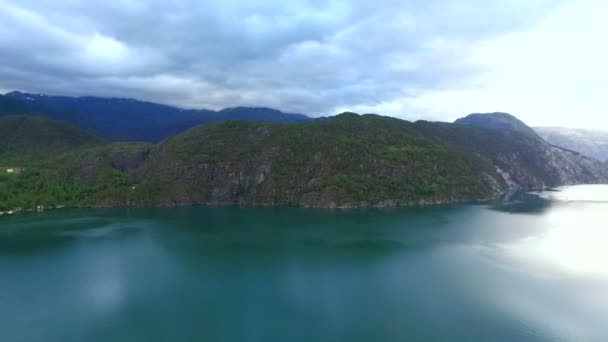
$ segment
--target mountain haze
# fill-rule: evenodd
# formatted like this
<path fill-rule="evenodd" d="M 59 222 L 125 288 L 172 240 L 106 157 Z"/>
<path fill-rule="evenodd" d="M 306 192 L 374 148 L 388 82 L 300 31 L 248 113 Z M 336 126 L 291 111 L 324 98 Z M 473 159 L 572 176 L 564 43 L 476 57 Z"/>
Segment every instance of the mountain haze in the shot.
<path fill-rule="evenodd" d="M 576 151 L 599 160 L 608 161 L 608 131 L 576 129 L 553 127 L 536 127 L 535 129 L 545 140 L 554 145 L 575 151 Z"/>
<path fill-rule="evenodd" d="M 86 131 L 108 140 L 115 141 L 133 141 L 156 142 L 198 125 L 212 122 L 228 120 L 245 120 L 287 123 L 301 122 L 311 120 L 302 114 L 288 114 L 274 109 L 242 107 L 225 109 L 220 111 L 183 109 L 171 106 L 129 99 L 115 98 L 54 96 L 16 92 L 11 92 L 0 98 L 0 114 L 30 114 L 68 122 Z"/>

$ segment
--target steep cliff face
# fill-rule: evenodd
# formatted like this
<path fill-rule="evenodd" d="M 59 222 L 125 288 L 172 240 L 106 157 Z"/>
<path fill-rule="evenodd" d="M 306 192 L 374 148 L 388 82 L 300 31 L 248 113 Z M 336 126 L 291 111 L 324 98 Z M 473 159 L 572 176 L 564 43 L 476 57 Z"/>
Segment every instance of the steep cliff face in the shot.
<path fill-rule="evenodd" d="M 477 153 L 494 164 L 498 173 L 503 177 L 511 189 L 535 189 L 585 183 L 603 183 L 608 182 L 608 170 L 602 162 L 575 152 L 551 145 L 532 129 L 516 118 L 508 114 L 500 113 L 493 113 L 484 115 L 476 114 L 456 121 L 456 125 L 478 128 L 488 132 L 485 136 L 472 132 L 468 132 L 476 141 L 466 147 L 470 152 Z M 459 147 L 464 144 L 456 143 Z"/>
<path fill-rule="evenodd" d="M 606 131 L 575 129 L 552 127 L 536 127 L 534 130 L 548 142 L 553 145 L 581 153 L 587 156 L 603 161 L 608 161 L 608 132 Z"/>

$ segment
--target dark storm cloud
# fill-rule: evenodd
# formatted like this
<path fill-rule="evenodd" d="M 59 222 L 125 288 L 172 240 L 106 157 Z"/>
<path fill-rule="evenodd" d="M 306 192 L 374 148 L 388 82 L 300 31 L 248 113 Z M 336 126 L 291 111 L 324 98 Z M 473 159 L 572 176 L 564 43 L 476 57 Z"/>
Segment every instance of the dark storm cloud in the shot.
<path fill-rule="evenodd" d="M 254 0 L 250 1 L 216 0 L 207 1 L 113 0 L 100 1 L 0 0 L 0 89 L 13 89 L 56 94 L 123 96 L 163 102 L 189 107 L 206 107 L 215 108 L 238 105 L 259 105 L 314 114 L 327 114 L 339 108 L 364 106 L 416 96 L 421 92 L 449 87 L 466 87 L 469 77 L 479 72 L 479 67 L 470 63 L 466 57 L 467 49 L 477 41 L 522 29 L 535 22 L 555 1 L 506 0 L 368 1 L 363 2 L 320 0 L 300 1 Z"/>

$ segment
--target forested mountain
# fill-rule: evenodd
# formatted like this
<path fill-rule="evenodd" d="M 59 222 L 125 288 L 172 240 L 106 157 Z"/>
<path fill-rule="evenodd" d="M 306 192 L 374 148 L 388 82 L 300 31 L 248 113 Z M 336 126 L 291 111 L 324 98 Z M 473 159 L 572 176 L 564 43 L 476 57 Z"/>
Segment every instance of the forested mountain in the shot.
<path fill-rule="evenodd" d="M 503 114 L 488 114 L 460 120 L 456 123 L 410 122 L 384 116 L 345 113 L 328 119 L 292 124 L 243 121 L 227 121 L 198 126 L 156 144 L 104 142 L 63 123 L 29 117 L 8 117 L 0 120 L 0 129 L 6 142 L 21 141 L 0 152 L 0 164 L 23 170 L 16 174 L 0 174 L 0 208 L 68 205 L 73 206 L 223 205 L 292 205 L 322 207 L 359 207 L 471 201 L 493 198 L 506 191 L 518 189 L 540 189 L 568 184 L 608 182 L 607 165 L 578 153 L 552 146 L 514 117 Z M 19 146 L 28 141 L 37 146 L 59 146 L 43 154 Z"/>

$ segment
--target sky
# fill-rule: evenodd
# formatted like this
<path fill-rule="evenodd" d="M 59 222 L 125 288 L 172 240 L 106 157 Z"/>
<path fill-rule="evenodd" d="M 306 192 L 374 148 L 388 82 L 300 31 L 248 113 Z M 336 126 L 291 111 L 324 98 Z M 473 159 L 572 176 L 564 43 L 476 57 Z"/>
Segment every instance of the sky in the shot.
<path fill-rule="evenodd" d="M 530 125 L 608 129 L 608 97 L 603 93 L 608 87 L 608 46 L 606 42 L 608 3 L 602 0 L 399 0 L 352 1 L 338 0 L 177 0 L 173 1 L 157 0 L 0 0 L 0 93 L 16 90 L 56 95 L 86 95 L 127 97 L 191 108 L 217 109 L 236 106 L 264 106 L 316 116 L 332 115 L 344 111 L 389 115 L 409 120 L 419 119 L 449 121 L 470 113 L 499 111 L 514 114 Z"/>

